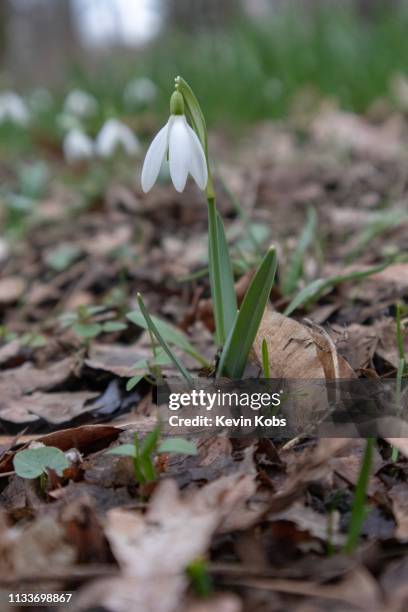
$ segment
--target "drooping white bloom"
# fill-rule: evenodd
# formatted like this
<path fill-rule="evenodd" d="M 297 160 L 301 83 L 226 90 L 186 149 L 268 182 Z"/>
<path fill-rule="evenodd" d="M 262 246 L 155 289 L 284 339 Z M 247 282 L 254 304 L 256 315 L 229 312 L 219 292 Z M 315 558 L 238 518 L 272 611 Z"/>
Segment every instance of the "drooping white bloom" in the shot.
<path fill-rule="evenodd" d="M 139 153 L 141 148 L 138 139 L 130 128 L 130 127 L 118 120 L 113 118 L 106 121 L 97 136 L 95 145 L 96 149 L 96 152 L 99 156 L 107 158 L 112 156 L 118 148 L 122 148 L 128 155 L 135 155 Z"/>
<path fill-rule="evenodd" d="M 76 128 L 69 131 L 64 138 L 63 143 L 63 150 L 64 156 L 68 163 L 72 163 L 91 158 L 94 153 L 94 144 L 91 138 L 86 135 L 82 130 Z"/>
<path fill-rule="evenodd" d="M 64 113 L 75 115 L 75 116 L 85 118 L 94 115 L 98 109 L 98 103 L 95 97 L 85 91 L 78 89 L 74 89 L 66 96 L 64 104 Z"/>
<path fill-rule="evenodd" d="M 29 112 L 26 104 L 20 96 L 14 92 L 10 91 L 7 91 L 0 94 L 0 124 L 9 121 L 19 125 L 24 126 L 29 122 Z"/>
<path fill-rule="evenodd" d="M 151 104 L 156 99 L 157 93 L 157 87 L 153 81 L 146 77 L 140 77 L 132 80 L 126 85 L 123 96 L 125 105 L 129 108 Z"/>
<path fill-rule="evenodd" d="M 194 179 L 200 189 L 204 190 L 208 180 L 208 171 L 206 157 L 202 146 L 195 132 L 188 124 L 184 114 L 171 115 L 167 123 L 158 133 L 153 140 L 147 152 L 142 171 L 141 184 L 144 192 L 148 192 L 156 182 L 162 164 L 168 152 L 171 179 L 176 190 L 180 193 L 184 190 L 189 172 Z"/>

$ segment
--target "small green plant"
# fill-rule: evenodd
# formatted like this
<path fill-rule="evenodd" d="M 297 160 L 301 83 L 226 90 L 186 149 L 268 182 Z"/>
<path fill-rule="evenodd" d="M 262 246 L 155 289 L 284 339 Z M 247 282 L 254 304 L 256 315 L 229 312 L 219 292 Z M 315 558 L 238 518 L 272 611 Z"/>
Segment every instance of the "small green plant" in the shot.
<path fill-rule="evenodd" d="M 233 272 L 224 225 L 216 206 L 216 199 L 209 159 L 207 129 L 204 115 L 197 99 L 191 88 L 180 76 L 175 81 L 175 90 L 170 99 L 170 117 L 167 123 L 156 135 L 147 152 L 143 166 L 141 179 L 142 189 L 146 192 L 152 188 L 158 177 L 161 165 L 167 156 L 169 162 L 171 179 L 178 192 L 184 191 L 188 174 L 192 175 L 199 188 L 205 191 L 208 208 L 208 267 L 215 326 L 215 341 L 222 349 L 216 375 L 239 378 L 243 375 L 251 347 L 253 343 L 273 285 L 277 265 L 275 249 L 271 248 L 260 263 L 238 311 Z M 138 295 L 138 303 L 147 327 L 190 386 L 192 382 L 190 374 L 172 352 L 165 338 L 145 308 L 142 298 Z"/>
<path fill-rule="evenodd" d="M 137 433 L 135 433 L 133 444 L 124 444 L 107 451 L 107 454 L 132 457 L 136 481 L 141 484 L 145 484 L 149 482 L 153 482 L 157 480 L 157 475 L 154 463 L 154 458 L 155 454 L 168 453 L 176 453 L 190 455 L 197 455 L 197 449 L 195 444 L 182 438 L 168 438 L 160 442 L 160 426 L 157 426 L 153 431 L 148 434 L 140 441 Z"/>
<path fill-rule="evenodd" d="M 358 280 L 362 280 L 387 268 L 393 261 L 392 258 L 386 262 L 362 271 L 354 271 L 347 274 L 331 276 L 325 279 L 321 278 L 317 279 L 302 289 L 293 299 L 284 311 L 284 316 L 289 316 L 298 308 L 305 305 L 309 305 L 315 302 L 326 290 L 330 290 L 343 282 Z"/>
<path fill-rule="evenodd" d="M 60 449 L 53 447 L 42 446 L 37 448 L 30 448 L 17 452 L 13 459 L 13 464 L 16 474 L 21 477 L 27 479 L 33 479 L 40 478 L 41 487 L 43 490 L 47 475 L 49 470 L 55 471 L 57 475 L 62 476 L 65 469 L 69 468 L 69 462 L 65 455 Z"/>
<path fill-rule="evenodd" d="M 2 325 L 0 325 L 0 342 L 8 343 L 14 340 L 18 337 L 16 333 L 9 330 L 6 326 Z"/>
<path fill-rule="evenodd" d="M 114 319 L 115 314 L 104 306 L 90 306 L 80 305 L 75 312 L 66 312 L 58 318 L 63 328 L 70 328 L 77 335 L 87 342 L 91 339 L 103 333 L 108 333 L 121 331 L 127 328 L 127 324 L 123 322 Z M 102 318 L 105 320 L 100 320 Z"/>
<path fill-rule="evenodd" d="M 190 580 L 192 588 L 199 597 L 206 598 L 210 596 L 214 589 L 213 582 L 208 570 L 207 562 L 203 558 L 198 558 L 189 564 L 186 569 L 186 573 Z"/>
<path fill-rule="evenodd" d="M 352 508 L 351 516 L 345 548 L 345 552 L 349 554 L 353 553 L 357 546 L 365 518 L 367 513 L 366 506 L 366 502 L 373 452 L 375 441 L 373 438 L 367 438 L 365 449 L 356 486 Z"/>
<path fill-rule="evenodd" d="M 290 295 L 295 291 L 302 276 L 303 270 L 303 262 L 306 251 L 315 239 L 315 236 L 317 224 L 317 216 L 316 212 L 313 208 L 309 208 L 308 211 L 306 223 L 301 233 L 295 250 L 290 259 L 287 267 L 284 272 L 282 283 L 282 292 L 285 296 Z"/>

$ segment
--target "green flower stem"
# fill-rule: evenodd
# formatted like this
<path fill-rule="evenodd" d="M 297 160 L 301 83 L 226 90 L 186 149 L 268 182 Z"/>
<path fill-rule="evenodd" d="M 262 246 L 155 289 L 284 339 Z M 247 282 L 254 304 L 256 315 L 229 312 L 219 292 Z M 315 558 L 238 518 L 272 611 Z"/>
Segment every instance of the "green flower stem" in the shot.
<path fill-rule="evenodd" d="M 216 341 L 220 346 L 225 342 L 226 334 L 223 313 L 222 290 L 222 282 L 220 254 L 217 224 L 217 214 L 215 198 L 208 198 L 208 216 L 209 238 L 209 268 L 211 289 L 213 301 L 213 305 L 216 328 Z"/>
<path fill-rule="evenodd" d="M 349 554 L 353 553 L 357 546 L 362 528 L 366 515 L 366 500 L 373 454 L 375 439 L 369 437 L 366 441 L 366 446 L 355 491 L 350 523 L 347 539 L 345 547 L 345 552 Z"/>

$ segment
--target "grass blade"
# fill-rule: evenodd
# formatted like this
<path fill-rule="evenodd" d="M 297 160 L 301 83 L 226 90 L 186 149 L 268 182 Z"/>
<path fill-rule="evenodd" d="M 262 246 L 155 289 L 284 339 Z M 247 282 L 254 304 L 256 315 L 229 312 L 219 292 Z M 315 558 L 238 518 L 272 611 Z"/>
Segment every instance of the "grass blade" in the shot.
<path fill-rule="evenodd" d="M 206 359 L 199 354 L 191 344 L 183 332 L 174 326 L 158 318 L 158 317 L 149 315 L 152 321 L 165 341 L 182 349 L 186 353 L 193 357 L 200 364 L 205 367 L 209 367 L 209 364 Z M 136 310 L 128 313 L 126 316 L 132 323 L 148 331 L 148 325 L 141 311 Z"/>
<path fill-rule="evenodd" d="M 350 272 L 350 273 L 342 275 L 337 275 L 324 279 L 317 279 L 300 291 L 289 304 L 283 314 L 286 316 L 290 316 L 298 307 L 303 305 L 308 302 L 318 299 L 325 290 L 333 287 L 343 282 L 363 279 L 373 274 L 380 272 L 389 266 L 393 262 L 389 261 L 380 265 L 372 267 L 367 270 Z"/>
<path fill-rule="evenodd" d="M 282 286 L 282 292 L 285 296 L 293 293 L 297 286 L 302 273 L 304 256 L 306 251 L 314 239 L 317 225 L 317 216 L 314 208 L 308 208 L 307 220 L 301 234 L 296 248 L 291 258 L 286 272 L 283 279 Z"/>
<path fill-rule="evenodd" d="M 162 347 L 165 352 L 182 375 L 185 379 L 189 385 L 192 385 L 192 379 L 189 373 L 186 369 L 177 358 L 171 350 L 166 342 L 163 338 L 155 324 L 151 318 L 145 306 L 141 295 L 138 292 L 137 299 L 140 310 L 144 317 L 148 328 L 155 337 Z"/>
<path fill-rule="evenodd" d="M 365 505 L 372 461 L 374 442 L 374 438 L 368 438 L 366 442 L 366 446 L 356 487 L 355 492 L 350 523 L 345 548 L 346 553 L 352 553 L 356 548 L 366 514 L 366 509 Z"/>
<path fill-rule="evenodd" d="M 275 249 L 271 248 L 264 257 L 248 289 L 231 332 L 222 352 L 218 370 L 218 376 L 224 375 L 234 379 L 242 377 L 252 345 L 259 327 L 271 290 L 276 272 L 277 262 Z"/>
<path fill-rule="evenodd" d="M 262 342 L 262 360 L 264 375 L 265 378 L 268 379 L 270 378 L 270 368 L 269 355 L 267 343 L 265 337 Z"/>

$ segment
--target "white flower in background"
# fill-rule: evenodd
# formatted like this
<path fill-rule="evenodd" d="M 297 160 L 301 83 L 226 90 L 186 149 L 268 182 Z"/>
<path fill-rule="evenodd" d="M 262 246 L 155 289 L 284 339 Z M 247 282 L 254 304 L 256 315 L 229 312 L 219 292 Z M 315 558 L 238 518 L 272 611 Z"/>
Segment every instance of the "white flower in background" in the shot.
<path fill-rule="evenodd" d="M 69 131 L 65 136 L 63 142 L 63 151 L 65 159 L 70 163 L 90 159 L 94 153 L 94 144 L 91 138 L 90 138 L 81 130 L 76 128 Z"/>
<path fill-rule="evenodd" d="M 138 140 L 129 126 L 116 119 L 113 118 L 106 121 L 97 136 L 96 141 L 96 153 L 101 157 L 107 158 L 112 156 L 118 148 L 122 148 L 128 155 L 135 155 L 139 153 L 141 148 Z"/>
<path fill-rule="evenodd" d="M 142 78 L 137 78 L 131 81 L 126 85 L 123 96 L 124 102 L 127 107 L 132 108 L 136 106 L 149 105 L 155 101 L 157 94 L 157 87 L 153 81 L 146 77 L 140 77 Z"/>
<path fill-rule="evenodd" d="M 64 104 L 64 113 L 75 115 L 75 116 L 85 118 L 94 115 L 98 109 L 98 103 L 95 97 L 85 91 L 78 89 L 74 89 L 66 96 Z"/>
<path fill-rule="evenodd" d="M 204 190 L 208 180 L 208 170 L 206 158 L 203 148 L 195 132 L 188 124 L 184 112 L 184 102 L 182 96 L 179 92 L 174 92 L 171 99 L 171 115 L 167 123 L 158 133 L 153 140 L 147 152 L 142 171 L 141 184 L 144 192 L 148 192 L 153 186 L 157 179 L 163 162 L 167 153 L 169 158 L 170 174 L 175 189 L 180 193 L 184 190 L 189 172 L 200 189 Z"/>
<path fill-rule="evenodd" d="M 29 112 L 26 104 L 20 96 L 14 92 L 10 91 L 7 91 L 0 94 L 0 124 L 9 121 L 19 125 L 24 126 L 29 122 Z"/>

